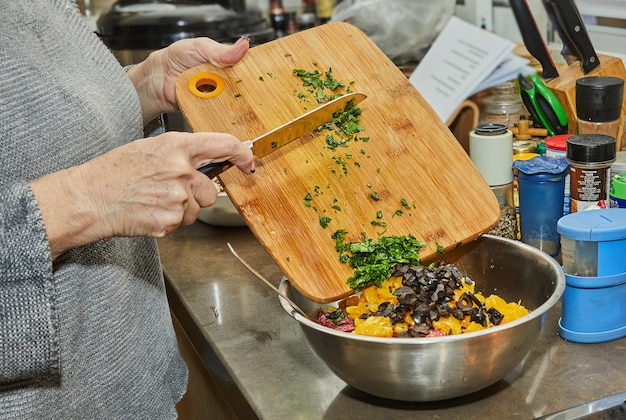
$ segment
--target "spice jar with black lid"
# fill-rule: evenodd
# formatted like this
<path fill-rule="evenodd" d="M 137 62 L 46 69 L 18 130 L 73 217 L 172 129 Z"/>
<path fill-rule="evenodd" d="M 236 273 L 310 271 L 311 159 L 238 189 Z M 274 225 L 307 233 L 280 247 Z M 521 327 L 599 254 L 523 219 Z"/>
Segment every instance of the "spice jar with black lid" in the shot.
<path fill-rule="evenodd" d="M 618 77 L 606 76 L 589 76 L 580 78 L 576 82 L 576 103 L 577 125 L 579 134 L 604 134 L 616 137 L 618 132 L 622 107 L 624 86 L 624 80 Z"/>
<path fill-rule="evenodd" d="M 602 134 L 578 134 L 568 138 L 566 145 L 566 155 L 567 161 L 570 166 L 570 213 L 596 208 L 603 208 L 607 207 L 610 183 L 610 168 L 616 157 L 616 141 L 614 137 Z"/>

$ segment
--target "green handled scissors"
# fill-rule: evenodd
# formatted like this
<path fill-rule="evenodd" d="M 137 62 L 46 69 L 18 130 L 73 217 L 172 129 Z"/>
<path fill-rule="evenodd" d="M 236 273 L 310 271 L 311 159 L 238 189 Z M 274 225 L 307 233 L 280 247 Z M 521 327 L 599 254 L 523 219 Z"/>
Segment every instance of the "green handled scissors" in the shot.
<path fill-rule="evenodd" d="M 566 114 L 562 105 L 551 90 L 542 81 L 538 74 L 532 74 L 526 77 L 519 73 L 518 78 L 522 99 L 526 107 L 535 121 L 541 123 L 541 125 L 547 129 L 549 135 L 564 134 L 568 132 L 568 123 Z"/>

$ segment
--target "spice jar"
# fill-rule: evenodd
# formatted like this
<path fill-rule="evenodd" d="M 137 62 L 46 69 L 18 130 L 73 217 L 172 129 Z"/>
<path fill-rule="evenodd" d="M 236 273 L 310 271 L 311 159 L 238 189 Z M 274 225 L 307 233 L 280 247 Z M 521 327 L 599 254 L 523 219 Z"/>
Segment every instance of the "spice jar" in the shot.
<path fill-rule="evenodd" d="M 485 180 L 490 186 L 500 205 L 500 217 L 497 224 L 489 233 L 511 239 L 517 239 L 517 221 L 513 196 L 513 134 L 504 124 L 486 123 L 477 125 L 470 134 L 469 149 L 470 158 Z"/>
<path fill-rule="evenodd" d="M 570 213 L 596 208 L 603 208 L 607 207 L 610 182 L 610 168 L 616 157 L 616 139 L 608 135 L 596 134 L 580 134 L 572 136 L 567 139 L 566 154 L 567 161 L 570 166 Z"/>
<path fill-rule="evenodd" d="M 617 137 L 619 126 L 622 106 L 624 86 L 624 80 L 618 77 L 604 76 L 589 76 L 581 78 L 576 81 L 576 103 L 577 125 L 579 134 L 603 134 Z"/>

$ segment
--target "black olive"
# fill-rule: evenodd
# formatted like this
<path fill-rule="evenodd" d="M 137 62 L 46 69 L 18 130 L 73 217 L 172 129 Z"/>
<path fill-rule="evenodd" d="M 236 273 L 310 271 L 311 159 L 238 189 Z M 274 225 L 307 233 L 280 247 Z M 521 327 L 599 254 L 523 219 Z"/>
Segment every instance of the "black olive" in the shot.
<path fill-rule="evenodd" d="M 441 303 L 438 308 L 438 312 L 439 316 L 445 317 L 449 317 L 452 313 L 452 308 L 446 303 Z"/>
<path fill-rule="evenodd" d="M 337 310 L 325 312 L 324 315 L 328 318 L 332 320 L 339 318 L 343 313 L 342 309 L 335 309 Z"/>
<path fill-rule="evenodd" d="M 418 314 L 425 316 L 428 316 L 430 313 L 430 308 L 428 304 L 424 302 L 422 304 L 421 302 L 415 310 Z"/>
<path fill-rule="evenodd" d="M 453 308 L 452 310 L 452 314 L 456 319 L 463 320 L 464 318 L 464 316 L 463 311 L 457 308 Z"/>
<path fill-rule="evenodd" d="M 392 312 L 389 314 L 389 318 L 390 320 L 392 325 L 404 322 L 404 316 L 401 315 L 396 312 Z"/>
<path fill-rule="evenodd" d="M 470 292 L 469 295 L 474 303 L 480 308 L 485 309 L 484 303 L 479 300 L 474 294 Z"/>
<path fill-rule="evenodd" d="M 490 320 L 493 325 L 499 325 L 503 319 L 504 317 L 494 306 L 487 311 Z"/>
<path fill-rule="evenodd" d="M 415 321 L 416 325 L 427 324 L 428 319 L 428 315 L 424 315 L 414 312 L 411 315 L 412 319 Z"/>
<path fill-rule="evenodd" d="M 469 314 L 471 311 L 473 307 L 473 303 L 472 298 L 467 294 L 469 293 L 463 293 L 459 298 L 456 303 L 457 303 L 457 308 L 461 310 L 464 314 Z"/>
<path fill-rule="evenodd" d="M 439 314 L 438 310 L 435 309 L 430 311 L 430 317 L 431 321 L 435 321 L 439 320 Z"/>
<path fill-rule="evenodd" d="M 414 335 L 412 336 L 416 337 L 424 335 L 427 335 L 430 331 L 430 327 L 426 325 L 416 325 L 418 324 L 411 326 L 409 329 L 409 333 L 413 333 Z"/>
<path fill-rule="evenodd" d="M 471 317 L 471 321 L 475 322 L 479 324 L 484 327 L 488 326 L 487 325 L 487 313 L 483 310 L 479 311 L 476 311 Z"/>
<path fill-rule="evenodd" d="M 389 302 L 383 302 L 378 306 L 378 310 L 376 313 L 377 316 L 387 316 L 391 313 L 393 309 L 393 305 Z"/>

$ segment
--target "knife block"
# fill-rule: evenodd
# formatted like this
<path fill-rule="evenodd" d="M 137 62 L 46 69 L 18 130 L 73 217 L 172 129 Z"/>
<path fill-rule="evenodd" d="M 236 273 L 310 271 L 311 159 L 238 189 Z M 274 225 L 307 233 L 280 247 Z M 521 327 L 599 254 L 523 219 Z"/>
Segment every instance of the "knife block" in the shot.
<path fill-rule="evenodd" d="M 622 60 L 616 57 L 604 55 L 598 55 L 601 64 L 588 74 L 584 74 L 578 61 L 570 64 L 565 64 L 558 67 L 559 77 L 553 79 L 546 84 L 553 92 L 562 105 L 566 113 L 569 127 L 568 128 L 569 133 L 574 134 L 578 133 L 577 125 L 576 106 L 576 80 L 586 76 L 609 76 L 618 77 L 626 80 L 626 72 Z M 626 146 L 622 140 L 624 129 L 624 116 L 626 116 L 626 95 L 624 95 L 621 114 L 616 142 L 616 147 L 617 151 L 623 150 Z"/>

